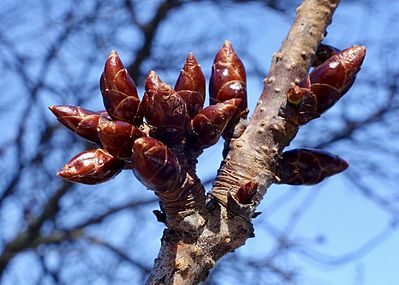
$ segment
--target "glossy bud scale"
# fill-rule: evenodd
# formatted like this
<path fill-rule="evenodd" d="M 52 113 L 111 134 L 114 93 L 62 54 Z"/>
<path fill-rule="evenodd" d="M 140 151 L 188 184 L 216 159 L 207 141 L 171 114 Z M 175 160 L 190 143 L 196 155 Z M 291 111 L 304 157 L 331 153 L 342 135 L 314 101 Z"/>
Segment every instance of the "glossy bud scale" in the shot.
<path fill-rule="evenodd" d="M 298 110 L 300 115 L 299 124 L 303 124 L 319 116 L 335 104 L 349 89 L 353 83 L 364 59 L 366 52 L 365 46 L 355 46 L 336 53 L 329 51 L 334 55 L 315 68 L 306 79 L 301 82 L 301 84 L 290 89 L 287 94 L 288 102 L 298 106 Z"/>
<path fill-rule="evenodd" d="M 136 127 L 126 122 L 120 121 L 112 121 L 104 117 L 100 117 L 98 125 L 98 135 L 104 148 L 111 154 L 119 159 L 130 161 L 132 154 L 132 148 L 135 140 L 145 135 Z"/>
<path fill-rule="evenodd" d="M 58 175 L 69 181 L 86 184 L 96 184 L 104 182 L 116 176 L 121 170 L 124 163 L 111 155 L 106 150 L 100 149 L 93 149 L 78 154 L 69 161 L 57 174 Z"/>
<path fill-rule="evenodd" d="M 350 87 L 352 85 L 357 73 L 360 69 L 362 63 L 364 59 L 366 52 L 365 47 L 361 46 L 354 46 L 344 50 L 334 55 L 326 61 L 321 65 L 317 67 L 311 72 L 309 76 L 312 87 L 316 84 L 324 84 L 330 86 L 334 88 L 339 92 L 342 97 Z"/>
<path fill-rule="evenodd" d="M 142 103 L 142 108 L 148 124 L 153 125 L 155 128 L 154 136 L 167 143 L 178 143 L 185 137 L 189 123 L 190 118 L 189 117 L 185 102 L 169 85 L 161 81 L 155 72 L 151 71 L 146 79 L 145 86 L 145 94 Z"/>
<path fill-rule="evenodd" d="M 209 106 L 200 111 L 194 118 L 191 123 L 191 127 L 194 139 L 199 146 L 207 147 L 216 144 L 223 132 L 229 122 L 238 111 L 242 99 L 232 99 L 224 102 Z"/>
<path fill-rule="evenodd" d="M 257 192 L 257 188 L 259 184 L 259 183 L 252 181 L 249 182 L 241 186 L 237 191 L 235 195 L 235 197 L 239 203 L 244 204 L 248 204 L 252 203 L 252 200 L 254 196 L 255 196 Z"/>
<path fill-rule="evenodd" d="M 293 150 L 287 151 L 282 154 L 282 158 L 279 162 L 278 169 L 278 175 L 281 180 L 279 184 L 302 185 L 311 185 L 319 183 L 328 177 L 344 171 L 348 167 L 348 163 L 339 157 L 324 151 L 308 149 L 295 149 Z"/>
<path fill-rule="evenodd" d="M 203 107 L 205 99 L 205 78 L 200 66 L 196 60 L 192 53 L 189 53 L 186 60 L 183 68 L 178 78 L 174 89 L 181 98 L 185 101 L 188 113 L 192 119 Z"/>
<path fill-rule="evenodd" d="M 133 163 L 133 170 L 135 175 L 142 184 L 153 190 L 161 192 L 167 191 L 170 188 L 174 187 L 180 183 L 181 168 L 177 158 L 171 150 L 163 143 L 151 137 L 143 137 L 136 140 L 133 149 L 132 159 Z"/>
<path fill-rule="evenodd" d="M 210 100 L 211 105 L 235 98 L 241 99 L 240 110 L 244 118 L 246 115 L 247 103 L 246 80 L 246 72 L 243 64 L 232 47 L 230 42 L 225 41 L 224 46 L 220 49 L 215 57 L 212 69 L 212 73 L 209 86 Z"/>
<path fill-rule="evenodd" d="M 57 106 L 53 105 L 49 107 L 49 108 L 61 123 L 78 135 L 92 142 L 96 143 L 101 144 L 97 131 L 98 121 L 101 115 L 95 112 L 76 106 L 61 105 Z"/>
<path fill-rule="evenodd" d="M 128 73 L 116 52 L 112 50 L 105 64 L 104 71 L 101 77 L 100 84 L 101 90 L 103 97 L 103 101 L 108 113 L 112 119 L 124 121 L 131 123 L 139 120 L 136 115 L 139 103 L 136 86 L 133 80 Z"/>

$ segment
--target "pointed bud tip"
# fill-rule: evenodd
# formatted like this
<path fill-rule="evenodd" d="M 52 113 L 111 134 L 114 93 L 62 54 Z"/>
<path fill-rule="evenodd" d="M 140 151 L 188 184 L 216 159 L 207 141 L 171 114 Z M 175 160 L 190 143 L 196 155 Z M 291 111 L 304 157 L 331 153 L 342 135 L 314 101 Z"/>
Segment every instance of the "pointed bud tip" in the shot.
<path fill-rule="evenodd" d="M 158 78 L 159 80 L 159 77 L 155 71 L 153 70 L 151 70 L 148 74 L 146 78 L 147 79 L 153 79 Z"/>
<path fill-rule="evenodd" d="M 364 55 L 366 54 L 366 47 L 362 45 L 356 45 L 352 47 L 356 52 L 356 53 Z"/>
<path fill-rule="evenodd" d="M 357 45 L 356 45 L 342 51 L 340 56 L 345 62 L 351 66 L 353 70 L 359 70 L 361 66 L 366 55 L 366 50 L 365 46 Z"/>
<path fill-rule="evenodd" d="M 57 117 L 59 117 L 66 114 L 70 112 L 71 108 L 71 106 L 63 105 L 52 105 L 47 108 Z"/>
<path fill-rule="evenodd" d="M 341 165 L 339 169 L 339 172 L 343 172 L 344 171 L 349 167 L 349 163 L 345 160 L 341 158 L 339 158 L 341 162 Z"/>
<path fill-rule="evenodd" d="M 236 57 L 236 53 L 231 44 L 231 42 L 226 40 L 223 45 L 218 51 L 215 57 L 214 62 L 223 62 L 225 63 L 230 62 Z"/>
<path fill-rule="evenodd" d="M 114 49 L 112 49 L 108 57 L 108 58 L 118 56 L 118 55 Z"/>
<path fill-rule="evenodd" d="M 353 52 L 356 56 L 360 62 L 360 64 L 361 64 L 366 55 L 366 47 L 361 45 L 356 45 L 352 47 Z"/>
<path fill-rule="evenodd" d="M 230 48 L 231 46 L 231 41 L 227 40 L 225 40 L 223 46 L 225 48 Z"/>
<path fill-rule="evenodd" d="M 157 90 L 163 82 L 159 77 L 155 71 L 151 70 L 148 74 L 145 79 L 145 89 L 146 91 L 153 90 Z"/>
<path fill-rule="evenodd" d="M 232 54 L 236 52 L 235 51 L 233 47 L 231 42 L 227 40 L 225 40 L 223 46 L 221 50 L 222 50 L 226 53 Z"/>
<path fill-rule="evenodd" d="M 188 54 L 185 62 L 184 68 L 193 66 L 198 65 L 198 63 L 192 52 L 188 52 L 190 53 Z"/>

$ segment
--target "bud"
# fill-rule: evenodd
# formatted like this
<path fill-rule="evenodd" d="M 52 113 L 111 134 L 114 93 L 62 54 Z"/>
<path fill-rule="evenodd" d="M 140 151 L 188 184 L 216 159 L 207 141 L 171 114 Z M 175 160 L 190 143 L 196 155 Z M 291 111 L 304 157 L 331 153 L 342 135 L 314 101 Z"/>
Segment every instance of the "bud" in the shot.
<path fill-rule="evenodd" d="M 243 204 L 251 204 L 252 202 L 253 197 L 255 196 L 257 192 L 257 188 L 259 184 L 258 182 L 251 181 L 241 186 L 237 191 L 235 195 L 236 200 L 240 203 Z"/>
<path fill-rule="evenodd" d="M 99 119 L 101 115 L 95 112 L 76 106 L 61 105 L 57 106 L 53 105 L 49 107 L 49 108 L 57 118 L 59 122 L 60 122 L 75 133 L 86 139 L 90 141 L 101 145 L 101 142 L 98 136 L 97 129 Z"/>
<path fill-rule="evenodd" d="M 210 98 L 210 105 L 218 103 L 231 99 L 236 98 L 242 99 L 241 100 L 240 110 L 244 118 L 246 115 L 247 103 L 246 80 L 246 74 L 244 66 L 234 50 L 229 41 L 225 41 L 224 45 L 216 54 L 212 68 L 212 73 L 209 86 Z"/>
<path fill-rule="evenodd" d="M 112 50 L 105 64 L 104 71 L 101 77 L 100 84 L 101 90 L 103 97 L 103 101 L 108 113 L 112 119 L 124 121 L 131 123 L 133 123 L 139 119 L 136 116 L 139 103 L 139 100 L 135 83 L 128 73 L 116 52 Z"/>
<path fill-rule="evenodd" d="M 336 89 L 342 97 L 354 82 L 357 73 L 360 69 L 362 63 L 366 54 L 366 50 L 364 46 L 353 46 L 342 51 L 334 55 L 322 64 L 314 69 L 309 75 L 312 86 L 316 84 L 324 84 Z"/>
<path fill-rule="evenodd" d="M 112 155 L 119 159 L 130 161 L 132 154 L 132 148 L 135 140 L 140 137 L 145 136 L 138 128 L 126 122 L 120 121 L 112 121 L 105 118 L 101 117 L 98 124 L 98 135 L 104 148 Z"/>
<path fill-rule="evenodd" d="M 203 107 L 205 99 L 205 78 L 200 66 L 192 53 L 189 53 L 186 60 L 183 68 L 178 78 L 174 89 L 181 98 L 185 101 L 190 118 L 193 118 Z"/>
<path fill-rule="evenodd" d="M 187 111 L 186 104 L 182 98 L 167 84 L 161 81 L 155 72 L 151 71 L 146 79 L 145 86 L 146 91 L 141 105 L 148 124 L 156 127 L 154 135 L 161 140 L 167 143 L 178 143 L 185 137 L 187 128 L 189 123 L 189 116 Z"/>
<path fill-rule="evenodd" d="M 349 163 L 337 156 L 324 151 L 308 149 L 292 149 L 294 150 L 287 151 L 283 153 L 278 165 L 278 175 L 281 180 L 279 184 L 302 185 L 313 185 L 319 183 L 328 177 L 339 173 L 347 169 Z"/>
<path fill-rule="evenodd" d="M 135 175 L 140 182 L 149 188 L 156 191 L 164 192 L 171 188 L 172 188 L 179 184 L 181 179 L 181 168 L 177 158 L 171 150 L 163 143 L 151 137 L 143 137 L 136 140 L 133 147 L 132 162 L 133 160 L 133 170 Z"/>
<path fill-rule="evenodd" d="M 324 44 L 320 44 L 316 53 L 312 66 L 316 67 L 320 65 L 330 58 L 331 57 L 340 52 L 340 50 L 336 48 L 329 45 Z"/>
<path fill-rule="evenodd" d="M 231 99 L 215 105 L 209 106 L 200 111 L 194 118 L 191 123 L 191 127 L 194 138 L 197 144 L 204 147 L 208 147 L 214 144 L 216 144 L 225 129 L 227 125 L 237 112 L 241 102 L 241 99 Z"/>
<path fill-rule="evenodd" d="M 109 180 L 117 175 L 122 169 L 124 163 L 111 155 L 104 149 L 93 149 L 78 154 L 71 159 L 57 174 L 67 180 L 73 182 L 87 184 L 98 184 Z"/>
<path fill-rule="evenodd" d="M 360 68 L 366 53 L 365 47 L 361 46 L 354 46 L 337 53 L 313 70 L 308 77 L 298 85 L 288 90 L 287 96 L 288 102 L 298 106 L 298 110 L 299 118 L 293 119 L 293 121 L 297 121 L 301 124 L 304 124 L 311 120 L 319 116 L 335 104 L 349 89 L 355 80 L 356 75 Z M 334 53 L 332 50 L 328 52 Z"/>

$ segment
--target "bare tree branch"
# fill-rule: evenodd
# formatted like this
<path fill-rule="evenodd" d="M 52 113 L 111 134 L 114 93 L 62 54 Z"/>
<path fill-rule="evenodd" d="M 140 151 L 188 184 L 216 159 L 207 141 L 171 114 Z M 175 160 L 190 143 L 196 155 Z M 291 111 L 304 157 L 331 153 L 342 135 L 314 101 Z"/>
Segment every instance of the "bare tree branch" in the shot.
<path fill-rule="evenodd" d="M 268 76 L 264 82 L 264 90 L 257 107 L 245 132 L 237 140 L 232 140 L 229 151 L 216 179 L 211 194 L 211 202 L 212 208 L 208 208 L 209 214 L 205 215 L 203 223 L 195 214 L 188 218 L 196 221 L 190 234 L 183 226 L 175 225 L 177 229 L 165 230 L 159 255 L 155 262 L 154 268 L 146 284 L 196 284 L 205 279 L 209 271 L 220 257 L 244 244 L 246 239 L 254 235 L 250 220 L 253 213 L 238 213 L 233 211 L 229 195 L 234 195 L 239 187 L 249 181 L 256 181 L 261 185 L 255 200 L 257 205 L 269 186 L 277 180 L 274 174 L 276 161 L 280 152 L 294 138 L 298 127 L 284 120 L 279 113 L 286 105 L 286 94 L 289 88 L 298 83 L 305 77 L 318 46 L 324 35 L 326 28 L 339 1 L 305 1 L 297 10 L 297 15 L 289 33 L 280 50 L 275 56 Z"/>

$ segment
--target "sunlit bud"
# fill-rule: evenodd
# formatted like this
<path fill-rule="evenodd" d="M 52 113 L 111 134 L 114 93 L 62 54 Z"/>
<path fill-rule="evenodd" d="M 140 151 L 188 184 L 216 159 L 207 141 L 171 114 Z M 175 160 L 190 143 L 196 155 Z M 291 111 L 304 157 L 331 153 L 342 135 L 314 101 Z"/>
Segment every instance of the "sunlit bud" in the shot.
<path fill-rule="evenodd" d="M 194 139 L 199 146 L 207 147 L 216 144 L 230 120 L 236 115 L 242 99 L 231 99 L 215 105 L 209 106 L 200 111 L 194 118 L 191 123 L 191 127 Z"/>
<path fill-rule="evenodd" d="M 132 154 L 132 148 L 135 140 L 140 137 L 145 136 L 138 128 L 126 122 L 120 121 L 112 121 L 103 117 L 99 119 L 98 128 L 98 135 L 104 148 L 111 154 L 119 159 L 126 160 L 130 161 Z"/>
<path fill-rule="evenodd" d="M 78 154 L 71 159 L 57 174 L 67 180 L 73 182 L 87 184 L 96 184 L 104 182 L 116 176 L 122 169 L 124 162 L 112 156 L 105 149 L 93 149 Z"/>
<path fill-rule="evenodd" d="M 178 78 L 174 89 L 181 98 L 186 102 L 187 110 L 192 119 L 202 108 L 204 103 L 205 97 L 205 78 L 200 66 L 192 53 L 189 53 L 183 68 Z"/>
<path fill-rule="evenodd" d="M 131 123 L 133 123 L 139 119 L 136 116 L 139 103 L 136 86 L 133 80 L 125 68 L 116 52 L 112 50 L 105 64 L 104 71 L 101 77 L 100 82 L 101 91 L 103 96 L 103 101 L 108 113 L 112 119 L 124 121 Z"/>
<path fill-rule="evenodd" d="M 146 91 L 142 103 L 142 107 L 147 123 L 155 127 L 155 131 L 154 136 L 167 143 L 178 143 L 185 137 L 188 125 L 189 125 L 189 116 L 187 111 L 186 104 L 182 98 L 167 84 L 161 81 L 155 72 L 151 71 L 146 79 L 145 86 Z"/>
<path fill-rule="evenodd" d="M 133 170 L 135 175 L 142 184 L 153 190 L 161 192 L 165 191 L 176 186 L 180 181 L 181 168 L 177 158 L 171 150 L 163 143 L 151 137 L 143 137 L 136 140 L 133 147 L 132 162 L 133 160 Z"/>
<path fill-rule="evenodd" d="M 84 138 L 92 142 L 96 143 L 101 144 L 98 135 L 97 131 L 98 121 L 101 115 L 95 112 L 76 106 L 61 105 L 57 106 L 53 105 L 49 107 L 49 108 L 61 123 L 74 132 Z"/>
<path fill-rule="evenodd" d="M 230 99 L 237 98 L 241 99 L 240 111 L 244 118 L 246 115 L 247 103 L 246 80 L 246 74 L 244 66 L 231 45 L 230 41 L 225 41 L 224 45 L 216 54 L 212 68 L 212 73 L 209 86 L 210 100 L 210 104 L 220 103 Z"/>

